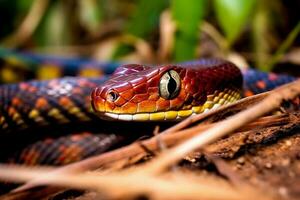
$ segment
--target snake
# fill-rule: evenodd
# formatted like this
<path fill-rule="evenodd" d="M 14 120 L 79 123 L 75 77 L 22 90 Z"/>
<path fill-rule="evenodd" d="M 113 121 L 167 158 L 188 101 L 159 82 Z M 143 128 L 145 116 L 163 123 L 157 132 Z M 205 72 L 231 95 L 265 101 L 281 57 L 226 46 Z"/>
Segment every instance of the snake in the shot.
<path fill-rule="evenodd" d="M 120 133 L 106 131 L 113 127 L 118 128 L 123 120 L 129 128 L 135 121 L 139 122 L 139 126 L 133 126 L 140 129 L 146 128 L 148 122 L 177 122 L 190 116 L 206 112 L 226 104 L 234 102 L 243 97 L 252 95 L 271 90 L 280 85 L 296 80 L 293 76 L 261 72 L 253 69 L 241 70 L 234 64 L 226 60 L 211 58 L 182 63 L 154 65 L 107 63 L 100 63 L 95 61 L 70 58 L 60 58 L 16 51 L 1 48 L 0 53 L 0 73 L 2 83 L 0 87 L 0 129 L 3 149 L 11 147 L 0 155 L 1 162 L 15 163 L 30 165 L 63 165 L 96 155 L 132 141 L 132 137 L 123 133 L 120 127 Z M 14 71 L 21 71 L 28 71 L 22 76 L 14 77 Z M 37 74 L 39 79 L 44 72 L 49 80 L 34 80 Z M 14 83 L 9 83 L 23 78 L 32 80 L 24 80 Z M 66 76 L 62 78 L 53 77 L 53 75 Z M 77 75 L 85 75 L 88 77 L 81 77 Z"/>

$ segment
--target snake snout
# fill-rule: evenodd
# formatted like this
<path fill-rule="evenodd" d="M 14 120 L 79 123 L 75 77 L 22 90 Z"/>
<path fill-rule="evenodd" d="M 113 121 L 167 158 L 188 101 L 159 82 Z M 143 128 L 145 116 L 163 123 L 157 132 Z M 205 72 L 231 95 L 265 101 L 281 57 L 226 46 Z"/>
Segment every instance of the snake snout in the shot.
<path fill-rule="evenodd" d="M 98 87 L 94 89 L 91 94 L 91 104 L 94 111 L 99 112 L 105 112 L 106 108 L 105 110 L 106 92 L 104 92 L 102 87 Z"/>
<path fill-rule="evenodd" d="M 114 89 L 105 87 L 101 86 L 103 87 L 98 87 L 93 90 L 91 94 L 91 102 L 93 110 L 100 113 L 106 112 L 110 112 L 116 108 L 122 106 L 126 101 L 122 98 L 120 93 Z"/>
<path fill-rule="evenodd" d="M 98 110 L 97 105 L 97 100 L 99 97 L 98 98 L 99 92 L 100 94 L 99 88 L 94 88 L 96 89 L 93 89 L 90 97 L 91 101 L 91 105 L 93 110 L 96 111 Z"/>

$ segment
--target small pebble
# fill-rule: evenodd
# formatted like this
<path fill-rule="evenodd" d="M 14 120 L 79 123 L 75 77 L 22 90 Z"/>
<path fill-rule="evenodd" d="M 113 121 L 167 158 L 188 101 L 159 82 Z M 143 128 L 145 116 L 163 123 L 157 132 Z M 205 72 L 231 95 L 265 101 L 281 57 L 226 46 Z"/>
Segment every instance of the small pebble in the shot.
<path fill-rule="evenodd" d="M 237 159 L 237 163 L 243 165 L 245 162 L 245 158 L 243 157 L 241 157 Z"/>
<path fill-rule="evenodd" d="M 283 167 L 284 165 L 285 167 L 290 165 L 291 162 L 290 159 L 283 159 L 281 163 Z"/>
<path fill-rule="evenodd" d="M 288 146 L 292 146 L 292 142 L 289 140 L 288 140 L 284 143 Z"/>
<path fill-rule="evenodd" d="M 272 164 L 271 163 L 267 163 L 266 162 L 265 167 L 269 169 L 272 168 Z"/>
<path fill-rule="evenodd" d="M 288 191 L 287 188 L 282 186 L 283 187 L 279 187 L 279 194 L 283 196 L 287 196 L 288 195 Z"/>

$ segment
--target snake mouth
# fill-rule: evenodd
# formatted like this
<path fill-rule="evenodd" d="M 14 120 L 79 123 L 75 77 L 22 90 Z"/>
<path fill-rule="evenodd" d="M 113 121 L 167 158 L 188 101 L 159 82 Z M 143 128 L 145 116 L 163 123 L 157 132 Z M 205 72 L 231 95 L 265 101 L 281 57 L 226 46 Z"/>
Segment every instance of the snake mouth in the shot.
<path fill-rule="evenodd" d="M 211 110 L 219 107 L 236 101 L 241 98 L 240 90 L 229 90 L 225 89 L 225 91 L 221 92 L 216 92 L 212 95 L 207 95 L 207 101 L 203 104 L 198 106 L 194 106 L 189 109 L 184 110 L 172 111 L 165 111 L 146 113 L 123 113 L 103 112 L 99 112 L 100 117 L 111 120 L 132 121 L 179 121 L 188 117 L 194 115 L 207 112 Z"/>

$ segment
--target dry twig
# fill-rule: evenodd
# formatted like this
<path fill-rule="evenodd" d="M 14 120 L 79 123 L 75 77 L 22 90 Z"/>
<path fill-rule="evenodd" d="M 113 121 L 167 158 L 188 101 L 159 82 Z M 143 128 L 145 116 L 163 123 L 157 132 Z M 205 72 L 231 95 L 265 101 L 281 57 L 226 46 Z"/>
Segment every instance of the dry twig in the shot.
<path fill-rule="evenodd" d="M 172 164 L 178 161 L 191 152 L 199 148 L 201 148 L 234 131 L 246 124 L 270 112 L 279 107 L 283 103 L 281 102 L 291 100 L 300 95 L 300 79 L 293 82 L 285 85 L 276 89 L 269 94 L 264 100 L 250 108 L 235 115 L 225 120 L 220 122 L 216 125 L 209 129 L 181 144 L 166 151 L 158 157 L 153 160 L 147 164 L 148 166 L 143 168 L 144 173 L 158 173 L 162 171 Z"/>
<path fill-rule="evenodd" d="M 176 133 L 160 135 L 162 141 L 169 146 L 171 143 L 176 144 L 184 138 L 187 138 L 195 134 L 195 129 L 198 129 L 197 133 L 201 132 L 202 133 L 177 146 L 165 151 L 155 159 L 144 166 L 134 170 L 120 172 L 121 174 L 126 173 L 125 177 L 112 178 L 117 182 L 121 180 L 129 178 L 137 181 L 135 184 L 142 180 L 155 180 L 159 177 L 152 176 L 163 171 L 169 166 L 175 163 L 189 153 L 200 147 L 202 147 L 231 132 L 240 128 L 244 125 L 269 112 L 279 107 L 283 101 L 292 99 L 300 94 L 300 80 L 291 83 L 286 85 L 269 93 L 267 97 L 264 96 L 264 100 L 254 106 L 231 117 L 226 120 L 217 123 L 213 125 L 209 124 L 197 126 L 186 130 L 180 131 Z M 113 160 L 119 160 L 127 156 L 127 158 L 133 155 L 131 151 L 133 150 L 135 155 L 143 153 L 143 149 L 139 148 L 137 144 L 133 144 L 126 148 L 116 154 L 110 152 L 96 158 L 91 158 L 78 164 L 75 164 L 62 168 L 50 173 L 46 176 L 32 176 L 25 178 L 28 180 L 34 177 L 38 177 L 39 178 L 22 188 L 29 188 L 37 184 L 46 183 L 56 183 L 53 179 L 48 180 L 47 177 L 55 177 L 56 182 L 62 175 L 71 177 L 70 172 L 77 172 L 89 169 L 93 169 Z M 158 149 L 156 137 L 154 137 L 142 143 L 150 149 Z M 142 184 L 141 187 L 135 187 L 134 192 L 150 192 L 142 187 L 148 187 Z M 8 178 L 5 168 L 1 168 L 5 171 L 0 170 L 1 176 Z M 109 191 L 115 189 L 116 183 L 112 183 L 111 188 L 105 188 Z M 254 123 L 260 124 L 270 116 Z M 275 119 L 275 124 L 279 122 L 276 116 Z M 114 176 L 115 173 L 103 176 Z M 173 137 L 172 140 L 165 139 L 169 137 Z M 106 180 L 101 175 L 101 181 Z M 127 185 L 134 184 L 125 181 Z M 151 185 L 158 184 L 154 181 Z M 98 159 L 99 163 L 94 162 Z M 179 134 L 183 134 L 179 138 Z M 117 188 L 121 187 L 119 184 Z M 76 187 L 76 186 L 77 185 L 70 185 Z"/>
<path fill-rule="evenodd" d="M 5 40 L 10 44 L 11 47 L 12 45 L 16 46 L 21 44 L 31 37 L 34 32 L 39 24 L 48 6 L 49 2 L 49 0 L 35 0 L 33 3 L 31 8 L 29 12 L 19 27 L 14 34 Z"/>
<path fill-rule="evenodd" d="M 135 197 L 142 194 L 154 199 L 207 199 L 216 200 L 220 199 L 243 200 L 258 199 L 267 200 L 272 198 L 268 195 L 263 195 L 249 187 L 243 187 L 235 188 L 224 182 L 208 178 L 203 179 L 196 176 L 192 176 L 184 173 L 168 174 L 162 177 L 158 177 L 144 174 L 126 172 L 124 173 L 113 173 L 99 176 L 99 174 L 93 172 L 85 174 L 54 174 L 47 170 L 39 169 L 32 170 L 19 167 L 12 167 L 0 166 L 0 178 L 13 181 L 26 181 L 44 176 L 42 183 L 44 184 L 81 189 L 95 190 L 104 194 L 111 198 L 120 199 Z M 218 192 L 214 191 L 218 188 Z"/>
<path fill-rule="evenodd" d="M 197 137 L 200 138 L 203 144 L 210 142 L 213 138 L 214 140 L 225 134 L 222 131 L 226 130 L 229 132 L 240 127 L 246 123 L 262 115 L 279 106 L 283 100 L 287 100 L 296 96 L 299 95 L 299 80 L 293 83 L 292 83 L 266 94 L 257 95 L 257 97 L 251 97 L 248 101 L 245 99 L 240 101 L 248 108 L 253 102 L 257 102 L 264 98 L 264 101 L 263 101 L 252 108 L 243 112 L 243 121 L 240 120 L 240 113 L 238 116 L 238 120 L 236 120 L 237 117 L 229 119 L 222 123 L 222 128 L 219 127 L 220 125 L 213 127 L 213 131 L 221 131 L 219 135 L 215 135 L 210 131 L 204 135 L 204 141 L 203 138 L 203 133 Z M 65 166 L 55 171 L 55 173 L 74 172 L 92 170 L 109 163 L 132 157 L 144 153 L 144 149 L 138 144 L 131 144 L 131 145 L 106 153 L 102 155 L 89 158 L 80 162 Z M 178 130 L 187 126 L 194 122 L 198 119 L 211 118 L 211 114 L 205 114 L 194 118 L 190 118 L 177 125 L 169 130 L 163 132 L 163 135 L 159 135 L 167 146 L 173 145 L 184 139 L 188 138 L 192 135 L 195 135 L 195 129 L 199 132 L 207 129 L 210 125 L 200 125 L 193 130 L 189 129 L 179 132 L 172 139 L 173 131 Z M 159 163 L 158 165 L 154 164 L 150 164 L 150 166 L 154 166 L 150 171 L 156 171 L 155 167 L 160 170 L 164 167 L 168 166 L 171 162 L 179 160 L 185 155 L 190 152 L 190 147 L 196 148 L 200 147 L 197 142 L 193 141 L 193 146 L 189 146 L 189 148 L 183 152 L 180 152 L 180 155 L 177 155 L 177 148 L 173 150 L 171 158 L 169 154 L 164 153 L 163 156 L 164 159 L 163 164 Z M 154 151 L 158 149 L 156 136 L 149 139 L 142 142 L 149 149 Z M 39 181 L 37 179 L 36 181 L 30 182 L 19 188 L 15 191 L 21 191 L 38 185 Z M 219 109 L 223 111 L 226 109 L 235 109 L 237 110 L 242 108 L 238 106 L 238 102 L 234 104 L 229 105 Z M 227 129 L 223 129 L 225 122 L 231 125 L 225 125 Z M 237 124 L 233 128 L 230 123 Z M 253 114 L 257 109 L 260 113 Z M 216 110 L 211 113 L 219 112 Z M 235 121 L 239 121 L 238 125 Z M 186 143 L 183 147 L 187 147 Z M 251 116 L 249 119 L 247 115 Z M 181 144 L 180 149 L 183 148 Z M 167 139 L 169 136 L 171 139 Z"/>

